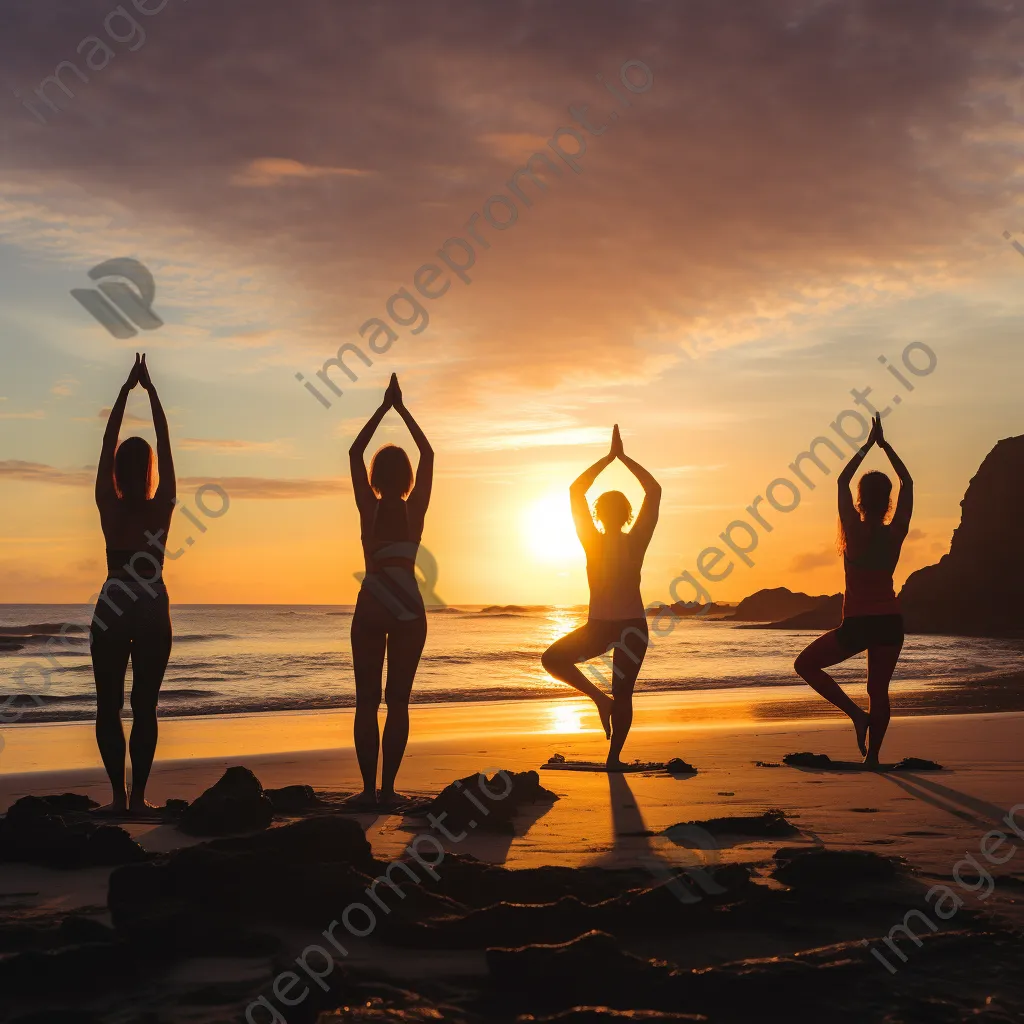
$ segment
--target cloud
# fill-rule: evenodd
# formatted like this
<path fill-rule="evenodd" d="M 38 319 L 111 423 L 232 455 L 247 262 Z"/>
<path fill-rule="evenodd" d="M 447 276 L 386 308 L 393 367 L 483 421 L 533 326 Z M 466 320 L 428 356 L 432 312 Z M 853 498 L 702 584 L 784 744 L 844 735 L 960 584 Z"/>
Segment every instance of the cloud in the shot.
<path fill-rule="evenodd" d="M 311 180 L 334 177 L 366 177 L 374 172 L 364 170 L 339 167 L 322 167 L 306 165 L 296 160 L 277 158 L 260 158 L 250 162 L 244 171 L 232 176 L 230 184 L 241 187 L 260 188 L 274 187 L 286 181 L 298 179 Z"/>
<path fill-rule="evenodd" d="M 50 393 L 59 397 L 67 397 L 73 395 L 80 382 L 72 377 L 65 375 L 58 380 L 50 389 Z"/>
<path fill-rule="evenodd" d="M 32 483 L 39 483 L 78 487 L 91 486 L 95 481 L 95 469 L 61 470 L 45 464 L 18 460 L 0 460 L 0 478 Z"/>
<path fill-rule="evenodd" d="M 136 427 L 153 427 L 152 417 L 141 417 L 135 414 L 125 411 L 122 421 L 123 426 Z M 111 412 L 111 408 L 101 408 L 96 417 L 105 422 L 109 419 Z"/>
<path fill-rule="evenodd" d="M 911 528 L 907 534 L 906 541 L 910 543 L 914 543 L 922 540 L 927 536 L 926 532 L 918 528 Z"/>
<path fill-rule="evenodd" d="M 452 0 L 416 7 L 394 0 L 357 7 L 310 0 L 301 17 L 271 0 L 227 0 L 216 6 L 179 5 L 148 25 L 143 88 L 117 64 L 91 78 L 46 129 L 14 100 L 0 111 L 5 171 L 0 236 L 28 251 L 81 260 L 118 251 L 157 251 L 175 273 L 160 272 L 161 301 L 179 301 L 217 330 L 252 308 L 278 325 L 299 306 L 303 320 L 286 345 L 312 355 L 314 368 L 357 332 L 450 236 L 470 237 L 467 221 L 476 214 L 475 266 L 428 307 L 433 323 L 421 336 L 403 330 L 388 359 L 445 365 L 451 389 L 591 387 L 611 380 L 641 383 L 682 358 L 692 338 L 713 349 L 743 343 L 842 308 L 934 292 L 976 272 L 974 239 L 1015 196 L 1020 154 L 1001 139 L 1014 119 L 1023 28 L 1013 6 L 970 0 L 806 4 L 783 0 L 536 3 L 518 0 L 499 6 Z M 0 59 L 24 93 L 79 37 L 53 34 L 51 3 L 15 5 L 0 43 Z M 570 106 L 593 126 L 576 173 L 546 146 L 558 127 L 572 123 Z M 653 68 L 653 86 L 623 106 L 594 76 L 615 85 L 623 59 L 634 55 Z M 558 170 L 519 182 L 525 200 L 507 184 L 529 154 L 544 151 Z M 483 206 L 492 194 L 515 198 L 516 221 L 503 230 L 487 223 Z M 122 151 L 124 137 L 146 140 L 136 157 L 109 174 L 109 153 Z M 103 16 L 105 0 L 82 0 L 82 18 Z M 236 40 L 230 63 L 219 56 L 223 38 Z"/>
<path fill-rule="evenodd" d="M 831 546 L 818 551 L 798 554 L 792 560 L 789 567 L 790 572 L 798 573 L 809 572 L 821 568 L 835 566 L 839 557 L 835 547 Z"/>
<path fill-rule="evenodd" d="M 0 412 L 0 420 L 41 420 L 47 416 L 43 410 L 35 410 L 28 412 Z"/>
<path fill-rule="evenodd" d="M 270 499 L 276 500 L 320 498 L 349 492 L 352 486 L 347 478 L 272 478 L 241 476 L 237 477 L 179 477 L 178 491 L 191 491 L 208 484 L 215 484 L 225 489 L 231 498 Z M 60 469 L 44 464 L 19 460 L 1 460 L 0 465 L 0 478 L 22 482 L 77 487 L 93 486 L 95 480 L 95 468 Z"/>
<path fill-rule="evenodd" d="M 242 498 L 280 500 L 321 498 L 351 492 L 351 484 L 348 478 L 280 479 L 256 477 L 219 477 L 214 479 L 199 477 L 179 477 L 179 490 L 196 488 L 212 483 L 223 487 L 231 499 Z"/>
<path fill-rule="evenodd" d="M 241 452 L 280 452 L 285 447 L 281 441 L 261 442 L 233 439 L 186 438 L 177 441 L 176 446 L 183 450 L 209 450 L 234 453 Z"/>

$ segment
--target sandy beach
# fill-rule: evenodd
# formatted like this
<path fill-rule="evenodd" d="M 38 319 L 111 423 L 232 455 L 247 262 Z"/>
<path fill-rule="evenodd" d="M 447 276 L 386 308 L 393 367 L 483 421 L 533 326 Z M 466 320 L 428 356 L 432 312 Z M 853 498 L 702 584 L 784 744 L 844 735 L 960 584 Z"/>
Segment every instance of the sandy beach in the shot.
<path fill-rule="evenodd" d="M 677 822 L 731 814 L 759 814 L 768 807 L 782 807 L 810 838 L 855 848 L 884 846 L 928 871 L 947 872 L 962 845 L 1024 799 L 1020 784 L 1024 755 L 1019 740 L 1024 723 L 1022 712 L 896 717 L 890 729 L 885 755 L 893 762 L 909 756 L 939 760 L 948 771 L 940 775 L 850 772 L 756 766 L 755 761 L 778 762 L 787 752 L 810 751 L 849 761 L 858 758 L 850 726 L 839 718 L 753 721 L 750 692 L 728 691 L 715 694 L 640 696 L 628 754 L 659 762 L 679 755 L 698 768 L 698 775 L 678 780 L 654 772 L 622 776 L 623 800 L 610 790 L 607 774 L 542 770 L 542 782 L 562 799 L 498 854 L 467 839 L 465 852 L 517 868 L 545 864 L 632 863 L 645 845 L 622 841 L 621 832 L 659 831 Z M 229 767 L 239 763 L 253 770 L 267 789 L 306 783 L 318 790 L 351 793 L 360 787 L 351 739 L 351 711 L 166 720 L 149 789 L 152 801 L 193 800 Z M 410 743 L 399 784 L 410 795 L 433 795 L 455 778 L 486 770 L 536 771 L 556 752 L 577 760 L 601 760 L 606 746 L 587 701 L 567 700 L 413 707 Z M 0 783 L 0 803 L 5 807 L 21 796 L 75 791 L 104 802 L 109 794 L 89 726 L 73 723 L 9 730 Z M 376 855 L 388 860 L 406 845 L 395 816 L 381 815 L 366 832 Z M 167 827 L 130 823 L 125 826 L 146 848 L 165 849 Z M 754 853 L 748 846 L 719 852 L 726 859 Z M 63 763 L 64 767 L 41 772 L 39 765 Z M 671 858 L 671 843 L 662 843 L 658 850 Z M 804 694 L 794 692 L 791 702 L 799 708 Z M 873 814 L 851 809 L 873 806 Z"/>
<path fill-rule="evenodd" d="M 962 861 L 992 828 L 1009 832 L 1005 817 L 1015 806 L 1024 832 L 1021 733 L 1024 717 L 1020 712 L 895 717 L 885 751 L 893 761 L 910 756 L 942 760 L 944 772 L 875 772 L 802 769 L 780 764 L 785 754 L 808 750 L 842 760 L 856 756 L 851 730 L 842 721 L 792 718 L 754 720 L 750 694 L 733 692 L 713 701 L 680 694 L 641 697 L 629 753 L 660 762 L 679 755 L 698 769 L 697 774 L 570 772 L 540 768 L 556 752 L 575 760 L 599 759 L 606 748 L 593 715 L 577 700 L 422 706 L 414 709 L 413 734 L 432 738 L 411 742 L 400 780 L 406 793 L 432 796 L 453 780 L 479 772 L 540 770 L 541 783 L 559 798 L 518 820 L 514 835 L 472 833 L 458 843 L 445 842 L 446 851 L 525 873 L 561 867 L 633 872 L 634 884 L 658 887 L 675 871 L 717 871 L 730 864 L 744 864 L 760 884 L 779 889 L 769 876 L 779 846 L 857 851 L 905 858 L 917 886 L 895 898 L 897 925 L 907 910 L 929 908 L 921 897 L 929 885 L 947 885 L 963 896 L 964 910 L 942 928 L 962 928 L 968 920 L 1000 921 L 1002 927 L 1023 925 L 1024 853 L 991 870 L 992 885 L 971 891 L 955 882 L 972 876 Z M 305 783 L 327 794 L 348 794 L 359 788 L 348 712 L 166 721 L 150 788 L 153 801 L 193 800 L 233 765 L 245 765 L 269 789 Z M 74 792 L 106 799 L 88 728 L 74 723 L 9 729 L 0 792 L 5 807 L 21 796 Z M 148 1005 L 162 1007 L 154 1020 L 208 1022 L 244 1019 L 239 994 L 265 992 L 282 958 L 252 955 L 216 960 L 188 956 L 155 983 Z M 23 864 L 2 864 L 0 882 L 5 919 L 43 927 L 71 913 L 110 924 L 107 889 L 111 868 L 94 867 L 70 871 Z M 672 958 L 680 969 L 701 968 L 745 958 L 788 956 L 813 946 L 812 932 L 848 942 L 883 939 L 887 929 L 840 921 L 823 903 L 816 932 L 784 927 L 707 930 L 703 941 L 673 945 Z M 350 942 L 349 968 L 413 988 L 442 972 L 487 976 L 483 955 L 401 950 L 375 938 Z M 704 850 L 675 838 L 671 826 L 732 816 L 755 818 L 776 807 L 797 830 L 791 837 L 720 835 Z M 379 863 L 406 856 L 416 828 L 400 815 L 368 813 L 354 816 Z M 152 855 L 201 843 L 169 823 L 124 822 L 123 827 Z M 308 927 L 276 927 L 286 961 L 317 937 Z M 211 1006 L 171 1009 L 181 993 L 204 985 L 217 991 Z M 88 1019 L 129 1021 L 142 1004 L 133 995 L 125 1012 Z M 640 954 L 662 948 L 636 941 L 629 948 Z M 31 770 L 56 761 L 65 767 L 49 771 Z M 692 908 L 679 904 L 680 927 Z M 426 1017 L 393 1016 L 375 1019 L 420 1020 Z"/>

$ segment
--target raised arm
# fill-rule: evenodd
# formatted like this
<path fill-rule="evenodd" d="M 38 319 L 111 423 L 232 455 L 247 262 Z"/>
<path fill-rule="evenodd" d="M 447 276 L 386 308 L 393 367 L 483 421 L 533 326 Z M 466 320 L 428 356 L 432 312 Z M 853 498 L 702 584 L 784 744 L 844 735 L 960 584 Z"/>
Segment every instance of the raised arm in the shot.
<path fill-rule="evenodd" d="M 838 509 L 841 523 L 847 525 L 860 519 L 855 508 L 851 488 L 851 484 L 854 475 L 868 453 L 877 440 L 881 430 L 880 417 L 876 415 L 873 420 L 871 430 L 864 444 L 854 455 L 840 473 L 838 479 Z"/>
<path fill-rule="evenodd" d="M 103 437 L 101 452 L 97 470 L 95 489 L 95 499 L 98 505 L 117 497 L 114 482 L 114 457 L 129 393 L 139 381 L 141 363 L 137 352 L 135 364 L 111 409 Z"/>
<path fill-rule="evenodd" d="M 909 531 L 909 525 L 913 510 L 913 480 L 906 466 L 885 439 L 879 422 L 878 440 L 879 446 L 887 456 L 900 481 L 900 489 L 895 512 L 890 524 L 904 531 Z"/>
<path fill-rule="evenodd" d="M 586 549 L 590 542 L 600 536 L 586 500 L 586 493 L 603 470 L 613 462 L 616 457 L 614 446 L 617 430 L 616 426 L 613 436 L 613 447 L 609 453 L 582 473 L 570 486 L 570 505 L 578 538 Z"/>
<path fill-rule="evenodd" d="M 148 393 L 157 442 L 157 463 L 159 482 L 154 498 L 162 503 L 166 502 L 173 505 L 176 500 L 176 481 L 167 419 L 146 364 L 146 357 L 143 353 L 138 380 Z"/>
<path fill-rule="evenodd" d="M 372 507 L 375 497 L 371 488 L 364 458 L 365 450 L 383 418 L 391 406 L 391 391 L 389 387 L 380 406 L 371 416 L 354 440 L 349 450 L 350 470 L 355 501 L 361 513 Z"/>
<path fill-rule="evenodd" d="M 646 548 L 652 538 L 659 516 L 662 488 L 650 472 L 623 452 L 620 439 L 618 457 L 639 481 L 645 492 L 645 497 L 640 511 L 629 535 Z M 616 426 L 616 437 L 619 430 Z"/>
<path fill-rule="evenodd" d="M 389 390 L 393 406 L 406 425 L 418 449 L 419 459 L 415 477 L 415 484 L 408 500 L 410 506 L 421 516 L 425 515 L 431 495 L 434 464 L 434 452 L 426 436 L 404 404 L 403 398 L 396 374 L 392 374 Z"/>

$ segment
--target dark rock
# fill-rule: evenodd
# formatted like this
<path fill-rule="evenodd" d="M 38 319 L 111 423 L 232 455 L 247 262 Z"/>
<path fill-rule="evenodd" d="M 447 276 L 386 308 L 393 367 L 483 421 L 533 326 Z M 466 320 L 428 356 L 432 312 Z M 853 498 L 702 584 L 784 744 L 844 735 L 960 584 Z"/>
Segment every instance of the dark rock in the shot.
<path fill-rule="evenodd" d="M 592 984 L 598 975 L 608 979 L 614 977 L 625 983 L 631 976 L 645 975 L 650 968 L 647 961 L 623 951 L 615 937 L 604 932 L 590 931 L 567 942 L 556 944 L 535 944 L 514 948 L 487 948 L 486 953 L 487 966 L 496 983 L 503 986 L 534 988 L 563 983 L 574 978 L 584 988 Z"/>
<path fill-rule="evenodd" d="M 266 796 L 270 801 L 275 812 L 282 814 L 297 814 L 318 806 L 322 803 L 310 785 L 293 785 L 277 789 L 271 789 L 265 790 Z"/>
<path fill-rule="evenodd" d="M 115 933 L 113 929 L 101 922 L 94 919 L 76 914 L 72 914 L 62 920 L 57 931 L 61 941 L 66 944 L 80 944 L 98 942 L 110 942 L 115 940 Z"/>
<path fill-rule="evenodd" d="M 447 786 L 421 813 L 429 819 L 433 815 L 450 833 L 475 830 L 514 834 L 513 820 L 518 813 L 533 805 L 549 805 L 558 800 L 557 795 L 541 786 L 539 774 L 533 770 L 524 772 L 498 771 L 490 780 L 482 773 L 468 776 Z"/>
<path fill-rule="evenodd" d="M 516 1024 L 596 1024 L 645 1024 L 673 1024 L 673 1022 L 703 1022 L 709 1020 L 705 1015 L 645 1010 L 617 1010 L 606 1007 L 579 1006 L 551 1016 L 536 1017 L 531 1014 L 523 1015 L 516 1018 Z"/>
<path fill-rule="evenodd" d="M 171 798 L 167 800 L 163 809 L 164 816 L 173 820 L 179 819 L 185 812 L 189 806 L 188 801 L 181 799 Z"/>
<path fill-rule="evenodd" d="M 885 857 L 868 851 L 850 850 L 832 850 L 821 847 L 798 848 L 782 848 L 773 855 L 777 865 L 772 874 L 774 878 L 794 888 L 815 888 L 832 887 L 841 892 L 858 883 L 886 882 L 895 879 L 904 870 L 901 858 Z"/>
<path fill-rule="evenodd" d="M 69 812 L 86 813 L 100 805 L 84 794 L 65 793 L 58 795 L 30 796 L 22 797 L 7 810 L 7 818 L 17 820 L 23 815 L 35 819 L 41 814 L 65 814 Z"/>
<path fill-rule="evenodd" d="M 676 757 L 669 760 L 665 766 L 665 770 L 670 774 L 676 775 L 693 774 L 698 774 L 697 769 L 680 758 Z"/>
<path fill-rule="evenodd" d="M 273 819 L 274 807 L 256 776 L 248 768 L 237 766 L 226 770 L 220 780 L 189 805 L 180 818 L 177 828 L 188 834 L 198 836 L 219 836 L 267 828 Z"/>
<path fill-rule="evenodd" d="M 938 563 L 911 573 L 899 595 L 907 631 L 916 632 L 988 636 L 1024 637 L 1024 546 L 1006 540 L 1016 536 L 1024 503 L 1024 435 L 1000 440 L 984 459 L 961 501 L 962 518 L 951 539 L 950 550 Z"/>
<path fill-rule="evenodd" d="M 783 762 L 787 765 L 797 767 L 824 768 L 830 768 L 833 764 L 832 760 L 827 754 L 817 754 L 809 752 L 799 752 L 784 755 Z"/>
<path fill-rule="evenodd" d="M 793 592 L 784 586 L 776 588 L 763 589 L 742 600 L 737 606 L 734 613 L 726 617 L 726 621 L 761 622 L 771 623 L 811 611 L 830 599 L 825 596 L 813 596 L 800 592 Z"/>
<path fill-rule="evenodd" d="M 715 818 L 702 821 L 691 821 L 670 826 L 661 833 L 675 842 L 678 838 L 680 845 L 694 845 L 689 841 L 695 828 L 704 830 L 714 835 L 730 835 L 772 838 L 784 837 L 798 834 L 799 830 L 786 819 L 783 811 L 778 809 L 769 809 L 759 816 L 731 816 Z"/>
<path fill-rule="evenodd" d="M 184 907 L 201 908 L 206 911 L 267 919 L 321 923 L 329 908 L 343 909 L 349 902 L 366 900 L 365 888 L 383 867 L 373 860 L 369 844 L 357 823 L 342 816 L 315 816 L 249 836 L 225 838 L 174 851 L 148 863 L 119 868 L 111 874 L 107 900 L 115 925 L 120 928 L 140 919 L 175 915 Z"/>
<path fill-rule="evenodd" d="M 810 609 L 777 621 L 748 626 L 740 628 L 807 630 L 820 631 L 827 631 L 838 627 L 842 622 L 843 594 L 836 594 L 820 600 L 819 604 Z"/>
<path fill-rule="evenodd" d="M 942 765 L 930 760 L 922 759 L 914 757 L 906 757 L 891 767 L 893 771 L 940 771 L 945 770 Z"/>
<path fill-rule="evenodd" d="M 104 1019 L 97 1013 L 89 1010 L 71 1009 L 63 1009 L 59 1010 L 47 1010 L 33 1011 L 10 1018 L 10 1024 L 104 1024 Z"/>
<path fill-rule="evenodd" d="M 87 810 L 92 801 L 74 794 L 66 794 L 60 797 L 23 797 L 14 804 L 0 823 L 0 861 L 33 863 L 60 868 L 129 864 L 146 860 L 148 855 L 125 830 L 111 825 L 101 825 L 88 819 Z M 52 812 L 54 807 L 80 808 L 64 815 Z"/>

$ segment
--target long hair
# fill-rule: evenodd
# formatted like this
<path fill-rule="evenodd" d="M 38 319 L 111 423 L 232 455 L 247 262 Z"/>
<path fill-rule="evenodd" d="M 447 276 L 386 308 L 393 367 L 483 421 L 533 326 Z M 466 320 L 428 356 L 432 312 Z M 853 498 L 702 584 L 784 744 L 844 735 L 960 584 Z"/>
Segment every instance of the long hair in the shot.
<path fill-rule="evenodd" d="M 391 497 L 406 498 L 412 489 L 414 480 L 413 470 L 408 456 L 404 449 L 393 444 L 384 444 L 374 455 L 371 461 L 369 476 L 369 483 L 378 498 Z"/>
<path fill-rule="evenodd" d="M 153 495 L 154 465 L 154 457 L 152 447 L 141 437 L 134 436 L 126 439 L 119 444 L 116 450 L 114 460 L 114 488 L 119 499 L 135 503 L 147 500 Z"/>
<path fill-rule="evenodd" d="M 866 473 L 859 479 L 855 505 L 862 522 L 872 530 L 881 527 L 885 522 L 891 508 L 892 482 L 886 474 L 880 471 L 874 470 Z M 848 541 L 841 519 L 838 526 L 837 546 L 841 555 L 846 552 Z"/>

